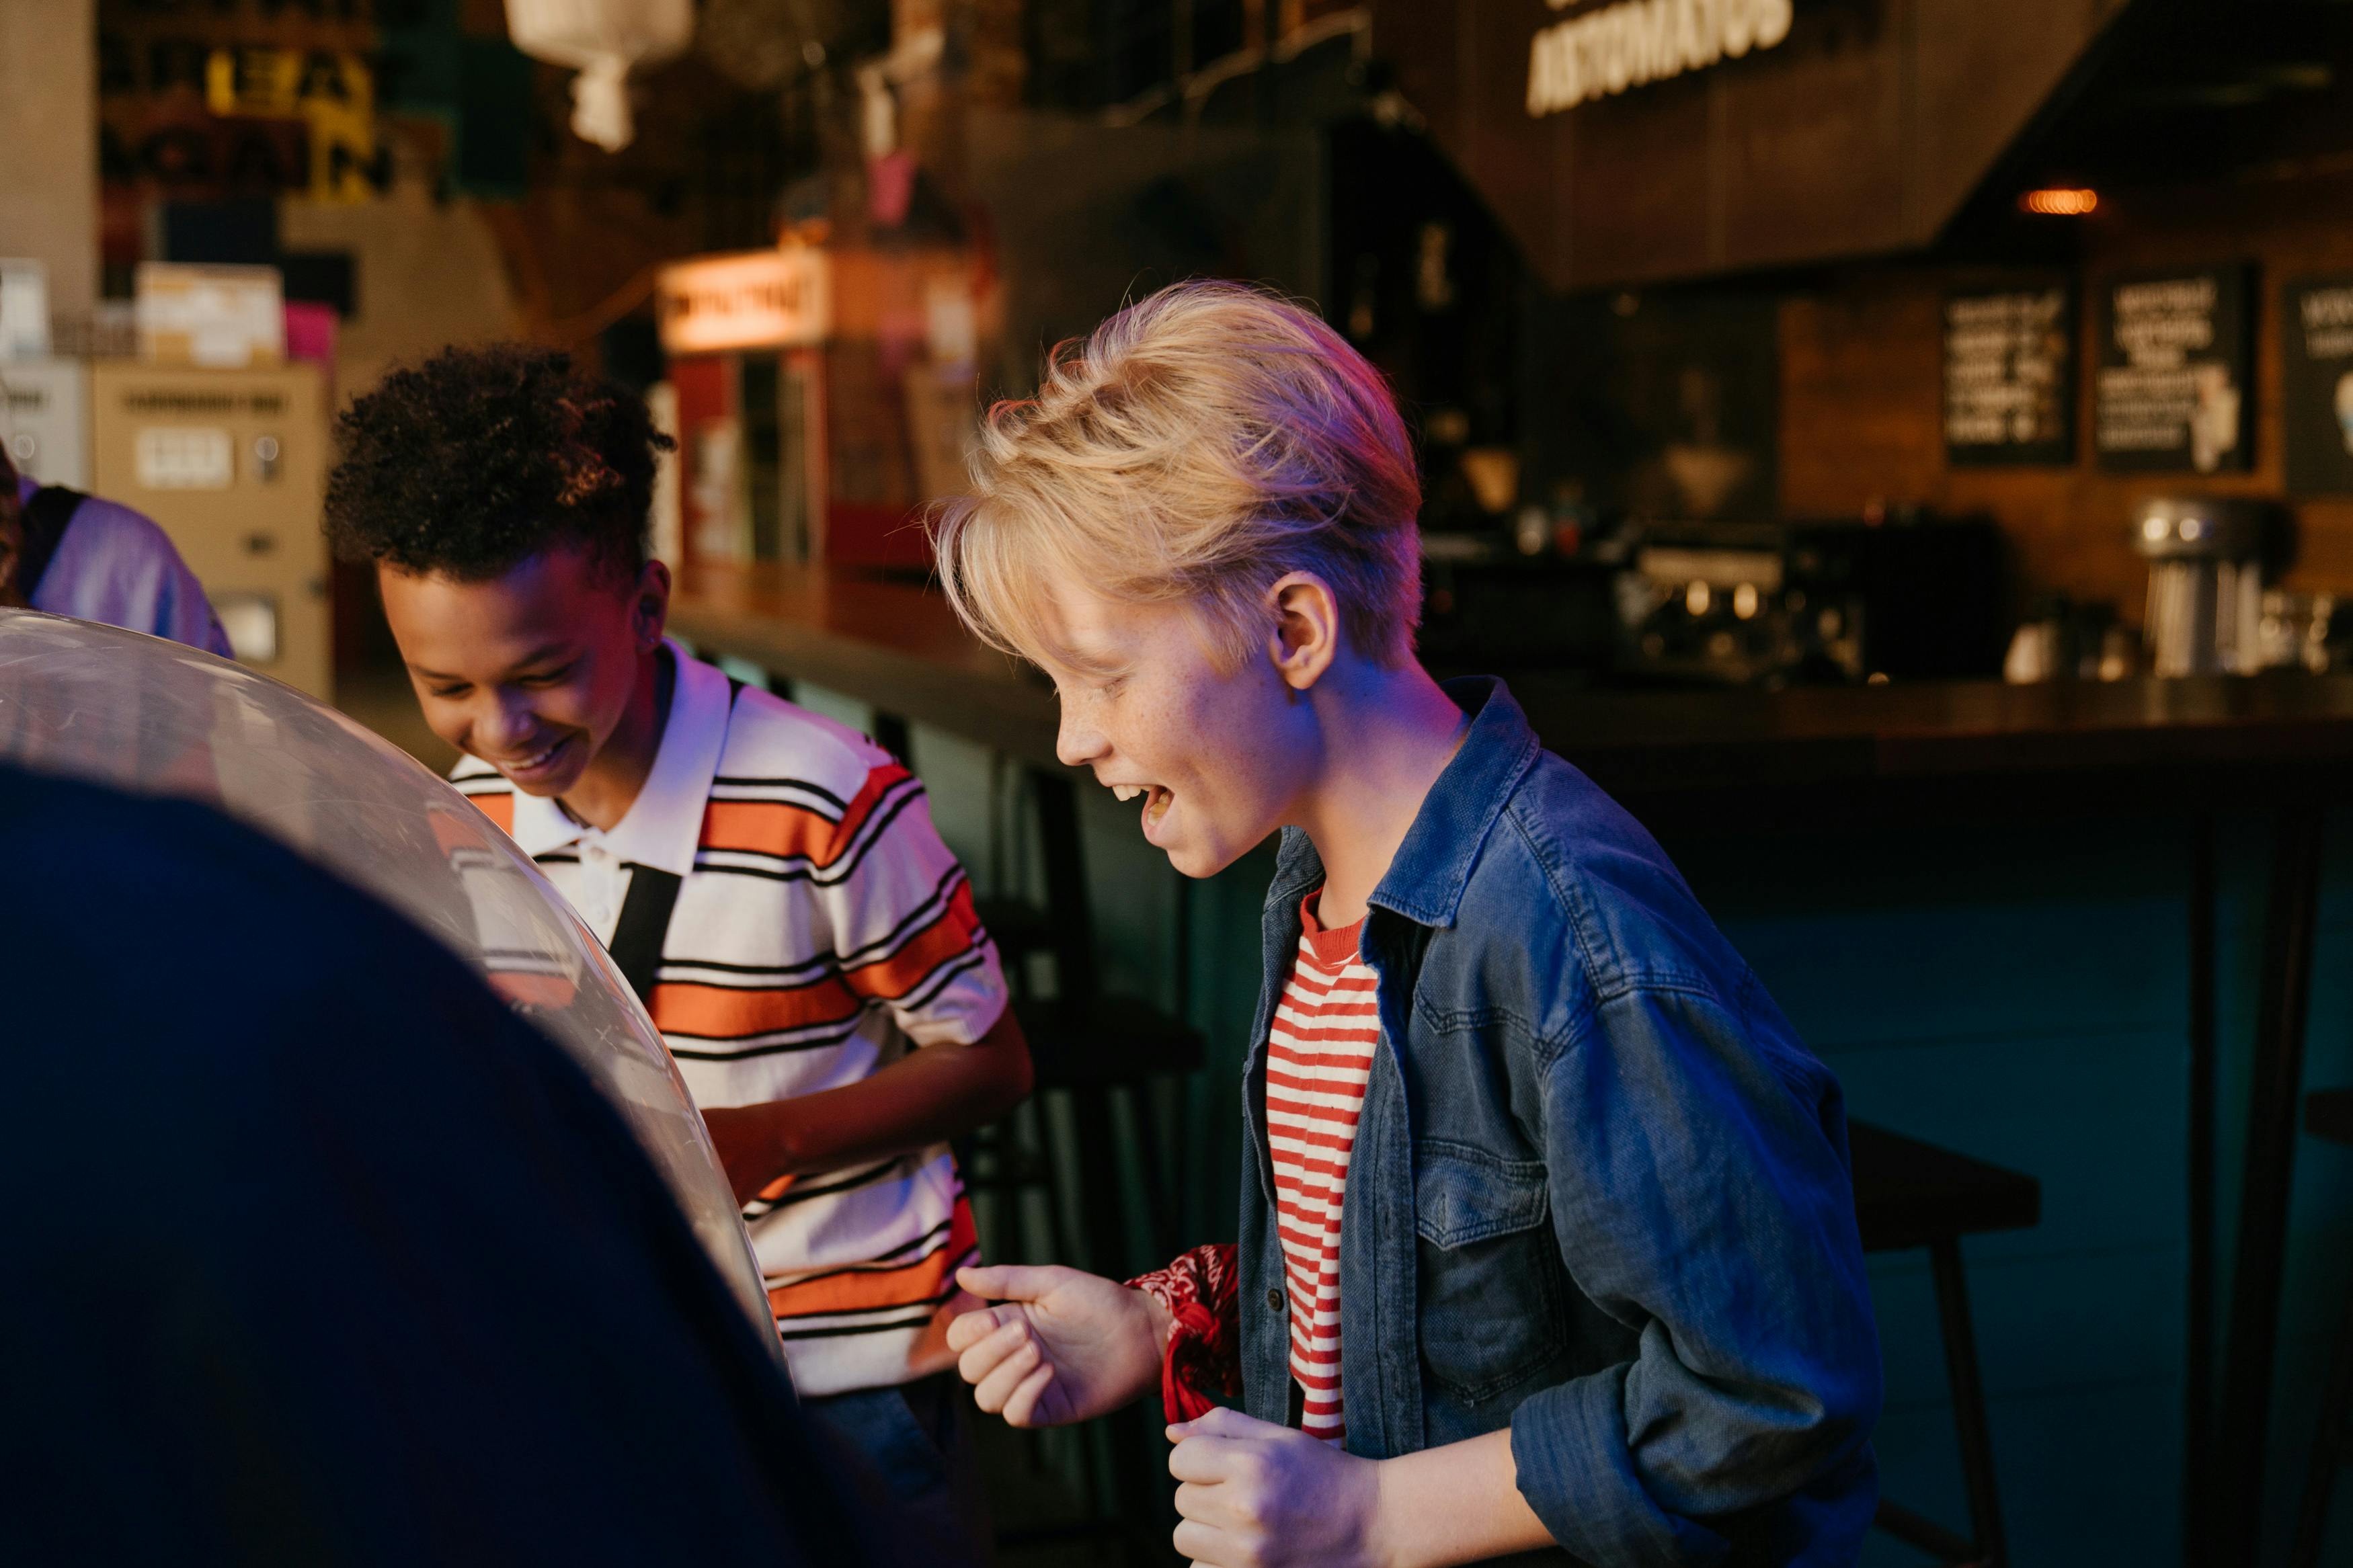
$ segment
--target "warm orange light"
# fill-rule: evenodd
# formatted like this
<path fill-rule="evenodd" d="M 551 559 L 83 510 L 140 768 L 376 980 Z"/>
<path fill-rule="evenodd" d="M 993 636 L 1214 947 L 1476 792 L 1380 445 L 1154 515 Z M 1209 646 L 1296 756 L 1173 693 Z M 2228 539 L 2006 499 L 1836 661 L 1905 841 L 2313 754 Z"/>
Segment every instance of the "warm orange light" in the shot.
<path fill-rule="evenodd" d="M 2043 216 L 2084 216 L 2095 211 L 2099 198 L 2095 191 L 2084 188 L 2043 188 L 2024 193 L 2020 199 L 2020 207 L 2025 212 Z"/>

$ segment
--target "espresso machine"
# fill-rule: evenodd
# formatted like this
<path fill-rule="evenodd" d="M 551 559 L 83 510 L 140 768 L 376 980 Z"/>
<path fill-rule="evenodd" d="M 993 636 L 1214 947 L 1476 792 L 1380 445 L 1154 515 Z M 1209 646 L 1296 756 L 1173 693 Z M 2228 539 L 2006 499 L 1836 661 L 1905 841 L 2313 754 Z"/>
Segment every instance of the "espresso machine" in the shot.
<path fill-rule="evenodd" d="M 2250 673 L 2263 667 L 2263 584 L 2284 563 L 2287 542 L 2286 520 L 2276 505 L 2252 499 L 2210 497 L 2154 497 L 2138 507 L 2134 524 L 2135 548 L 2150 563 L 2144 631 L 2155 675 L 2168 677 L 2209 673 Z"/>
<path fill-rule="evenodd" d="M 1641 681 L 1727 685 L 1989 678 L 2000 671 L 2007 611 L 2005 555 L 2000 534 L 1989 520 L 1912 514 L 1893 521 L 1840 520 L 1768 523 L 1653 524 L 1647 526 L 1617 595 L 1623 628 L 1620 673 Z"/>

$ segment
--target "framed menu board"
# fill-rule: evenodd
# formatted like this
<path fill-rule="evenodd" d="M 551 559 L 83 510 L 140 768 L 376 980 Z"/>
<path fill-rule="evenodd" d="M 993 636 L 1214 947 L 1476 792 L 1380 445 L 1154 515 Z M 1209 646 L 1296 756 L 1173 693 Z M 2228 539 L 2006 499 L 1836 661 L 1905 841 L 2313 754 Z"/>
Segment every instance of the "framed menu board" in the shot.
<path fill-rule="evenodd" d="M 2252 268 L 2243 265 L 2141 274 L 2113 279 L 2103 292 L 2093 443 L 2102 467 L 2120 470 L 2244 470 L 2252 467 Z"/>
<path fill-rule="evenodd" d="M 2298 280 L 2288 285 L 2282 295 L 2283 408 L 2286 489 L 2291 495 L 2353 493 L 2353 273 Z"/>
<path fill-rule="evenodd" d="M 2063 279 L 1997 289 L 1956 289 L 1947 296 L 1944 312 L 1944 425 L 1947 462 L 1957 466 L 2071 464 L 2074 458 L 2077 342 L 2073 289 Z"/>

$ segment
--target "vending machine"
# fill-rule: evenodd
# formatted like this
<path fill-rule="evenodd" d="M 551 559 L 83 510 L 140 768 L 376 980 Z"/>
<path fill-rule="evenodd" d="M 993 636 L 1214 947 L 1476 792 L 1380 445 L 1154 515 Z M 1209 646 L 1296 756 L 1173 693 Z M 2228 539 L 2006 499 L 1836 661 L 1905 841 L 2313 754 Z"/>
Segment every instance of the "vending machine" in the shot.
<path fill-rule="evenodd" d="M 89 366 L 79 360 L 37 359 L 0 362 L 0 437 L 16 470 L 43 484 L 87 489 L 90 483 Z"/>
<path fill-rule="evenodd" d="M 321 505 L 328 458 L 328 418 L 322 374 L 315 363 L 286 363 L 249 369 L 166 367 L 133 362 L 99 362 L 91 367 L 91 489 L 149 515 L 164 529 L 213 601 L 238 660 L 324 700 L 332 700 L 328 550 L 322 531 Z"/>

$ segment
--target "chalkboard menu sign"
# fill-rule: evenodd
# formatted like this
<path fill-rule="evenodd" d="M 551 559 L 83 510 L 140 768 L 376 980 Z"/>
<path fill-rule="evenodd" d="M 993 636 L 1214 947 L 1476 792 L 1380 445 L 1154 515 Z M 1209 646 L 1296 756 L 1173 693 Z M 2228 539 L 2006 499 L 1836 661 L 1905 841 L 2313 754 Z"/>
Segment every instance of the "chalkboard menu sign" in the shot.
<path fill-rule="evenodd" d="M 2200 473 L 2249 468 L 2252 457 L 2252 271 L 2243 266 L 2176 270 L 2115 279 L 2105 289 L 2096 382 L 2094 445 L 2103 468 L 2123 470 L 2192 469 Z"/>
<path fill-rule="evenodd" d="M 2353 274 L 2303 279 L 2289 285 L 2283 294 L 2283 386 L 2286 489 L 2295 495 L 2353 493 Z"/>
<path fill-rule="evenodd" d="M 2076 344 L 2073 292 L 2063 280 L 1998 289 L 1955 290 L 1945 303 L 1944 418 L 1947 460 L 1960 466 L 2065 464 L 2073 461 Z"/>

